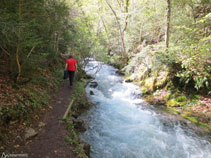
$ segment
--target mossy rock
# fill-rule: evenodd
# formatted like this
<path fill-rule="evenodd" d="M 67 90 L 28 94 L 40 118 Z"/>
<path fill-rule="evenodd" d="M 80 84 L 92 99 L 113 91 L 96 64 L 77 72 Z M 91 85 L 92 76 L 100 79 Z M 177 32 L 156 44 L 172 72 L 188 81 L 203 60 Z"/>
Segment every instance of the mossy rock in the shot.
<path fill-rule="evenodd" d="M 170 111 L 168 112 L 172 112 L 170 113 L 174 112 L 178 114 L 181 114 L 180 110 L 177 109 L 172 107 L 168 107 L 168 108 Z"/>
<path fill-rule="evenodd" d="M 164 89 L 164 90 L 168 90 L 169 89 L 174 88 L 173 83 L 170 81 L 168 81 L 165 86 Z"/>
<path fill-rule="evenodd" d="M 158 76 L 156 80 L 155 86 L 158 88 L 163 87 L 167 84 L 168 80 L 168 78 L 169 72 L 165 71 L 163 71 L 158 74 L 156 75 Z"/>
<path fill-rule="evenodd" d="M 168 101 L 172 96 L 173 95 L 169 92 L 167 92 L 167 93 L 163 98 L 164 101 Z"/>
<path fill-rule="evenodd" d="M 151 69 L 144 67 L 140 70 L 140 73 L 138 77 L 141 79 L 147 79 L 145 78 L 149 77 L 150 73 L 151 73 Z"/>
<path fill-rule="evenodd" d="M 184 96 L 180 96 L 176 98 L 176 100 L 180 106 L 186 106 L 187 104 L 187 98 Z"/>
<path fill-rule="evenodd" d="M 129 76 L 125 77 L 125 82 L 133 82 L 135 79 L 134 75 Z"/>
<path fill-rule="evenodd" d="M 180 96 L 176 98 L 176 101 L 179 102 L 187 102 L 187 98 L 184 96 Z"/>
<path fill-rule="evenodd" d="M 170 107 L 179 107 L 187 105 L 187 101 L 182 100 L 178 99 L 177 101 L 177 97 L 176 99 L 172 99 L 168 101 L 167 102 L 167 106 Z M 179 101 L 178 102 L 178 100 L 179 100 Z"/>
<path fill-rule="evenodd" d="M 172 100 L 167 101 L 167 106 L 170 107 L 178 107 L 178 104 L 175 99 L 170 99 Z"/>
<path fill-rule="evenodd" d="M 143 94 L 148 94 L 148 89 L 146 87 L 142 87 L 141 90 Z"/>
<path fill-rule="evenodd" d="M 139 83 L 139 85 L 143 86 L 144 84 L 145 86 L 145 80 L 141 80 Z"/>
<path fill-rule="evenodd" d="M 151 91 L 153 92 L 155 90 L 155 86 L 156 78 L 154 77 L 152 77 L 145 80 L 145 87 Z"/>

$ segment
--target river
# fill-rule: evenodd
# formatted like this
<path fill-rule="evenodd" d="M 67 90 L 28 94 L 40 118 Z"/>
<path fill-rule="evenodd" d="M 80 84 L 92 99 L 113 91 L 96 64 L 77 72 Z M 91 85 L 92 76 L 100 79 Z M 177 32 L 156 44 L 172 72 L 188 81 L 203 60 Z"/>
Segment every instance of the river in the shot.
<path fill-rule="evenodd" d="M 98 84 L 97 88 L 92 88 L 89 84 L 86 88 L 88 98 L 94 105 L 79 118 L 86 121 L 88 125 L 87 131 L 81 134 L 81 139 L 91 145 L 91 158 L 211 158 L 211 145 L 210 136 L 199 136 L 194 131 L 183 124 L 175 118 L 170 119 L 169 114 L 164 115 L 151 105 L 148 105 L 141 96 L 140 87 L 133 84 L 124 82 L 122 77 L 115 72 L 118 70 L 111 66 L 95 61 L 90 61 L 86 68 L 87 74 L 92 75 Z M 91 96 L 90 91 L 94 92 Z M 99 72 L 96 72 L 98 68 Z M 97 67 L 93 69 L 92 67 Z"/>

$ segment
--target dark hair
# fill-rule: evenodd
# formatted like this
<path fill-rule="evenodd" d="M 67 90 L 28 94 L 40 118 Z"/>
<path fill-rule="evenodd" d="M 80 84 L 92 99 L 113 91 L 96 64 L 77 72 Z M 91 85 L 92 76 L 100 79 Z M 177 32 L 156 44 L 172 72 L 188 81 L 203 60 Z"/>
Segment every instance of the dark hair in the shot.
<path fill-rule="evenodd" d="M 69 54 L 69 58 L 72 58 L 74 56 L 70 55 Z"/>

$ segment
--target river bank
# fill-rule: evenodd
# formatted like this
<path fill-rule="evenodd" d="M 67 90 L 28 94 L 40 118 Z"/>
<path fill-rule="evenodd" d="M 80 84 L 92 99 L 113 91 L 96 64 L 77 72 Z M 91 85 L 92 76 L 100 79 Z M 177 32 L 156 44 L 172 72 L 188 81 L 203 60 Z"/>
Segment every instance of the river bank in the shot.
<path fill-rule="evenodd" d="M 188 105 L 182 106 L 182 107 L 178 105 L 176 106 L 168 106 L 172 104 L 176 104 L 178 103 L 174 100 L 177 100 L 177 97 L 171 99 L 173 100 L 169 101 L 165 101 L 167 100 L 163 98 L 162 94 L 155 94 L 158 92 L 156 92 L 152 94 L 145 94 L 144 96 L 147 102 L 154 105 L 161 105 L 165 107 L 171 113 L 175 113 L 188 120 L 195 124 L 199 127 L 202 128 L 208 132 L 211 132 L 211 127 L 210 116 L 211 118 L 210 111 L 210 105 L 211 98 L 208 96 L 200 96 L 199 102 L 205 102 L 202 104 L 198 104 Z M 187 99 L 187 101 L 191 102 L 191 101 Z M 207 105 L 206 103 L 207 100 Z M 181 103 L 180 101 L 179 103 Z M 172 103 L 173 102 L 175 103 Z"/>
<path fill-rule="evenodd" d="M 136 72 L 129 75 L 128 76 L 125 68 L 121 69 L 119 65 L 114 64 L 110 63 L 110 64 L 118 69 L 117 74 L 124 76 L 125 81 L 130 83 L 130 82 L 140 86 L 140 90 L 144 98 L 149 104 L 153 105 L 157 108 L 161 108 L 165 111 L 171 114 L 175 114 L 183 118 L 183 121 L 187 123 L 185 120 L 189 121 L 197 126 L 202 130 L 207 133 L 211 133 L 211 95 L 199 95 L 196 93 L 191 94 L 184 91 L 180 91 L 177 87 L 174 87 L 171 80 L 169 82 L 168 74 L 170 73 L 167 71 L 163 71 L 163 76 L 155 75 L 154 77 L 152 76 L 145 75 L 146 71 L 140 73 Z M 194 128 L 191 124 L 189 127 Z M 196 131 L 199 130 L 195 128 Z"/>
<path fill-rule="evenodd" d="M 118 71 L 125 76 L 124 77 L 127 82 L 132 82 L 137 85 L 141 86 L 141 90 L 144 96 L 145 100 L 152 104 L 166 107 L 171 113 L 176 113 L 184 118 L 205 129 L 211 132 L 211 97 L 210 92 L 209 77 L 206 86 L 202 81 L 200 86 L 194 75 L 185 76 L 180 74 L 186 69 L 182 67 L 181 61 L 176 61 L 176 56 L 170 53 L 166 55 L 163 51 L 163 45 L 157 44 L 153 44 L 141 48 L 138 53 L 134 54 L 129 60 L 127 64 L 121 69 Z M 115 66 L 119 63 L 117 62 L 113 64 Z"/>
<path fill-rule="evenodd" d="M 168 87 L 168 84 L 167 78 L 162 81 L 158 80 L 160 78 L 155 76 L 153 80 L 152 81 L 152 77 L 147 77 L 143 80 L 139 80 L 132 78 L 138 74 L 133 74 L 130 76 L 125 77 L 126 81 L 128 82 L 132 82 L 137 85 L 141 87 L 140 91 L 141 90 L 146 101 L 151 104 L 157 106 L 161 106 L 165 107 L 167 111 L 171 113 L 175 113 L 197 125 L 198 127 L 203 128 L 206 132 L 211 132 L 211 97 L 207 95 L 189 94 L 179 90 L 171 85 L 171 87 Z M 165 85 L 167 85 L 162 88 L 155 88 L 156 84 L 157 81 L 165 83 Z"/>

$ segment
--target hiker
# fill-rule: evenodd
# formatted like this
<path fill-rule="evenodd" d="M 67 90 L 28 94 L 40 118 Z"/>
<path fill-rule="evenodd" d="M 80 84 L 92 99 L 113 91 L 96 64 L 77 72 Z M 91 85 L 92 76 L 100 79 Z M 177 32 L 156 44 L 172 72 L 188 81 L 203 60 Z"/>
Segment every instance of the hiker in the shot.
<path fill-rule="evenodd" d="M 73 85 L 73 82 L 75 71 L 77 71 L 77 62 L 73 57 L 71 54 L 69 57 L 70 58 L 66 60 L 65 69 L 66 70 L 68 70 L 69 77 L 70 87 Z"/>

